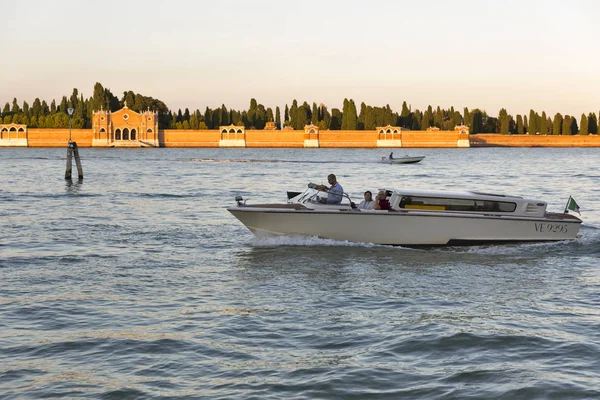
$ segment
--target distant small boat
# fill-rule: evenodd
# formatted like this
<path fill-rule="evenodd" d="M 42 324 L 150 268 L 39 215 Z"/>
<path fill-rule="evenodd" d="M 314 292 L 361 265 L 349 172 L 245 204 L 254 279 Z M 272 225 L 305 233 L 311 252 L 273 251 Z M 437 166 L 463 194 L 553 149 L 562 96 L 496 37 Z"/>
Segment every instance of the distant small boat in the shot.
<path fill-rule="evenodd" d="M 383 156 L 382 158 L 381 156 L 381 163 L 396 164 L 406 164 L 417 163 L 424 159 L 426 157 L 424 156 L 406 156 L 398 158 L 391 158 Z"/>

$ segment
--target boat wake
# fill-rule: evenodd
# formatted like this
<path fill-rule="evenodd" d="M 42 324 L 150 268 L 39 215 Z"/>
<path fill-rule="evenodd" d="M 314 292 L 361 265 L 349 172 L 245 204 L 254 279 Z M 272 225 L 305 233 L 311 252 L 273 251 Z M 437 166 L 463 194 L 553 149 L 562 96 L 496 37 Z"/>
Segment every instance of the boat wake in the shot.
<path fill-rule="evenodd" d="M 381 248 L 394 248 L 394 246 L 390 246 L 378 245 L 370 243 L 361 243 L 346 241 L 340 241 L 332 239 L 325 239 L 314 236 L 294 235 L 262 235 L 260 236 L 255 236 L 250 244 L 254 247 L 268 247 L 291 246 L 324 246 L 347 247 Z"/>

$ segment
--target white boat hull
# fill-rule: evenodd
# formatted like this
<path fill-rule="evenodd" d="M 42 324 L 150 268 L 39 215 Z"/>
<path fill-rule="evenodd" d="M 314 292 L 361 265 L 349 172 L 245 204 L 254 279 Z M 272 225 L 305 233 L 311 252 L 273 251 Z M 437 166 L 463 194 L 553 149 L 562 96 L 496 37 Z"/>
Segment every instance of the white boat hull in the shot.
<path fill-rule="evenodd" d="M 256 235 L 307 235 L 343 241 L 362 242 L 389 245 L 423 246 L 428 245 L 458 245 L 503 242 L 524 242 L 555 241 L 576 239 L 582 220 L 562 214 L 551 214 L 546 218 L 532 218 L 460 213 L 415 211 L 327 211 L 276 209 L 242 205 L 228 208 L 228 210 Z"/>
<path fill-rule="evenodd" d="M 382 163 L 395 164 L 408 164 L 415 163 L 419 162 L 425 158 L 425 156 L 407 157 L 409 156 L 405 157 L 397 158 L 390 159 L 386 157 L 383 157 L 381 161 Z"/>

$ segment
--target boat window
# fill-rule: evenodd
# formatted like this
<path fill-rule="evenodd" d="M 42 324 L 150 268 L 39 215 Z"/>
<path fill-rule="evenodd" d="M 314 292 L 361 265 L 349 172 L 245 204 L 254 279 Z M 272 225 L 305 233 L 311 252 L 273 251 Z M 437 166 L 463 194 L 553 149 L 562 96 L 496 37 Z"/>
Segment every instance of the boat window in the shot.
<path fill-rule="evenodd" d="M 462 211 L 495 212 L 514 212 L 516 209 L 516 203 L 510 202 L 469 199 L 447 198 L 441 198 L 414 196 L 403 196 L 400 201 L 399 208 L 412 209 L 437 210 Z"/>

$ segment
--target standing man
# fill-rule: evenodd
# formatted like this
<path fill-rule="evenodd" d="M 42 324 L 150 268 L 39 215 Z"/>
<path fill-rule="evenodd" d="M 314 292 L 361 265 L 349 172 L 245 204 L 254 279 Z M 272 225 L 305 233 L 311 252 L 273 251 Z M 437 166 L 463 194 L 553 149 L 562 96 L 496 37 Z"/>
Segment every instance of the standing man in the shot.
<path fill-rule="evenodd" d="M 315 185 L 315 189 L 329 193 L 326 202 L 328 204 L 340 204 L 342 200 L 343 196 L 343 190 L 342 186 L 338 183 L 335 174 L 328 174 L 328 183 L 332 186 L 329 188 L 324 185 Z"/>

